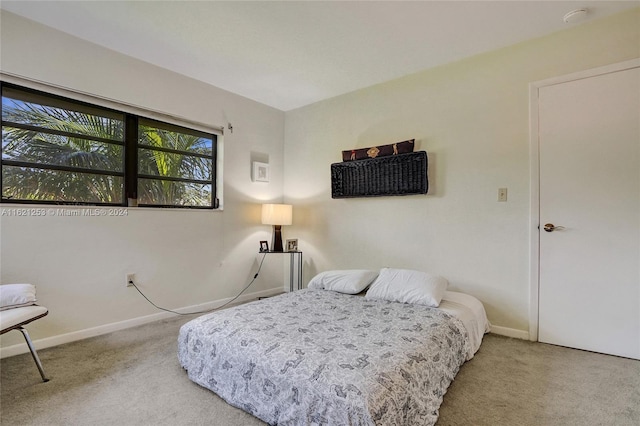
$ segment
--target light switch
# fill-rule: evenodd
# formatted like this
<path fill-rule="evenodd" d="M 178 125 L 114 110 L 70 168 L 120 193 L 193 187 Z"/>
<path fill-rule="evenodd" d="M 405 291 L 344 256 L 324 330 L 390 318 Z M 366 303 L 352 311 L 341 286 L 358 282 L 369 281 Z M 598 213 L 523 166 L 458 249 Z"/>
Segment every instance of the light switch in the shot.
<path fill-rule="evenodd" d="M 507 200 L 507 188 L 499 188 L 498 191 L 498 201 L 501 202 L 506 202 Z"/>

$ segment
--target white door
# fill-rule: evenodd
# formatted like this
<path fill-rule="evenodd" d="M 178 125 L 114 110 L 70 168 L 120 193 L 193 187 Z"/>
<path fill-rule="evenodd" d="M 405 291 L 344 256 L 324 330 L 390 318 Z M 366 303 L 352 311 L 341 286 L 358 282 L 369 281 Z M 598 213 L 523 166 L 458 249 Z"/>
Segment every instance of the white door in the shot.
<path fill-rule="evenodd" d="M 541 87 L 538 93 L 540 183 L 539 287 L 538 338 L 542 342 L 633 358 L 640 359 L 640 68 L 633 68 Z M 548 222 L 556 227 L 551 233 L 543 230 Z"/>

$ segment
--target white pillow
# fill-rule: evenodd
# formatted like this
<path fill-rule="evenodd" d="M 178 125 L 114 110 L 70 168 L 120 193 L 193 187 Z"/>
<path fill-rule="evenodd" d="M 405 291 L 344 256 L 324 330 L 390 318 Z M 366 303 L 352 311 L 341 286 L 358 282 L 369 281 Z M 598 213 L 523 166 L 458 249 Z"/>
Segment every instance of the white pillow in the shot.
<path fill-rule="evenodd" d="M 3 310 L 32 305 L 36 303 L 36 289 L 34 285 L 30 284 L 7 284 L 5 285 L 0 285 L 0 310 Z"/>
<path fill-rule="evenodd" d="M 411 270 L 383 268 L 377 278 L 366 293 L 366 298 L 373 299 L 379 299 L 404 303 L 419 304 L 425 305 L 433 307 L 438 307 L 448 285 L 448 281 L 443 277 L 423 272 Z"/>
<path fill-rule="evenodd" d="M 332 270 L 320 273 L 311 279 L 307 287 L 313 289 L 324 289 L 349 294 L 358 294 L 373 282 L 378 275 L 378 271 L 364 270 Z"/>

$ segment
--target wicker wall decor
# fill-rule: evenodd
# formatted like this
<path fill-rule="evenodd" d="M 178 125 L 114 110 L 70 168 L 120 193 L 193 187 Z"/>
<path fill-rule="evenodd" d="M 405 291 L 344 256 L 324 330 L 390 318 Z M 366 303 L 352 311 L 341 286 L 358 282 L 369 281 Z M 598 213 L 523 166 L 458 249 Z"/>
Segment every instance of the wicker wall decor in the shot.
<path fill-rule="evenodd" d="M 427 171 L 428 165 L 427 154 L 424 150 L 416 152 L 376 158 L 337 163 L 331 164 L 332 198 L 345 198 L 423 194 L 428 193 L 428 184 Z"/>

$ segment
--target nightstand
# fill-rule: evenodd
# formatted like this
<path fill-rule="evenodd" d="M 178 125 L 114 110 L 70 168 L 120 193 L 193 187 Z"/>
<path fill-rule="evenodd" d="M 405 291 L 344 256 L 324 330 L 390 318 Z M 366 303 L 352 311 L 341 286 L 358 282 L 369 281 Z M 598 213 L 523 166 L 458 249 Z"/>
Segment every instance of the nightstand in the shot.
<path fill-rule="evenodd" d="M 291 292 L 302 289 L 302 278 L 303 274 L 302 257 L 302 251 L 273 252 L 275 251 L 261 251 L 258 253 L 267 254 L 278 254 L 289 255 L 289 291 Z M 295 288 L 294 287 L 294 282 L 296 283 Z"/>

